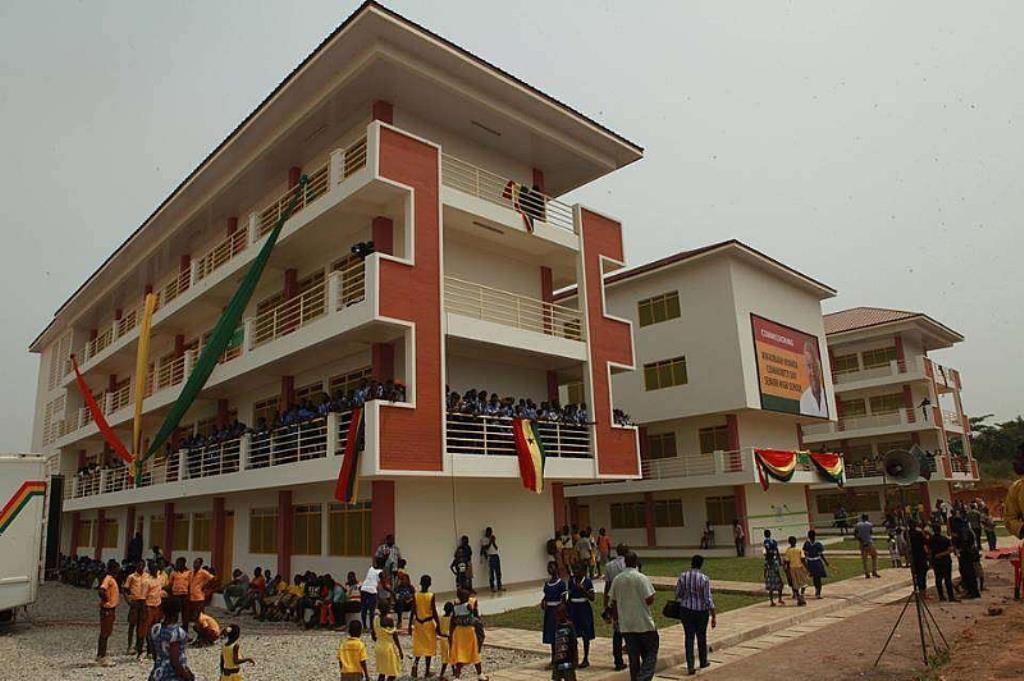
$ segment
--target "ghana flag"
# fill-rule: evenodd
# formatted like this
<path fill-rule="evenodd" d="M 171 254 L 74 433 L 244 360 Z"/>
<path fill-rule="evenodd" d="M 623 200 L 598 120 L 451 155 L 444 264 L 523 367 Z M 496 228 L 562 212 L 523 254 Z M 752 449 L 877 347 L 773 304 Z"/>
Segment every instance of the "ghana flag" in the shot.
<path fill-rule="evenodd" d="M 358 470 L 360 454 L 364 447 L 364 435 L 363 408 L 357 407 L 352 410 L 351 421 L 348 428 L 342 463 L 340 469 L 335 491 L 335 498 L 340 502 L 346 504 L 356 503 L 358 491 Z"/>
<path fill-rule="evenodd" d="M 523 418 L 513 418 L 512 426 L 521 478 L 524 488 L 539 494 L 543 491 L 543 475 L 546 455 L 534 421 Z"/>
<path fill-rule="evenodd" d="M 7 502 L 0 513 L 0 534 L 4 533 L 17 517 L 26 505 L 35 497 L 44 497 L 47 484 L 43 481 L 25 481 L 17 491 Z"/>
<path fill-rule="evenodd" d="M 810 459 L 821 476 L 828 481 L 836 484 L 841 487 L 844 485 L 844 462 L 843 458 L 840 454 L 830 453 L 809 452 Z"/>
<path fill-rule="evenodd" d="M 792 478 L 796 467 L 797 459 L 796 452 L 783 450 L 765 449 L 755 449 L 754 453 L 760 483 L 763 489 L 767 491 L 769 484 L 768 477 L 784 482 L 789 482 Z"/>

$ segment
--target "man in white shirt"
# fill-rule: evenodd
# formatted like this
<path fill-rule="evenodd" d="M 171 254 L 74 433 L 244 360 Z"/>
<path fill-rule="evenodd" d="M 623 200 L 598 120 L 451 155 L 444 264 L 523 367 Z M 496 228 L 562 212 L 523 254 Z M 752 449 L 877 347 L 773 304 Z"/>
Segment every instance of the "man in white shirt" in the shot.
<path fill-rule="evenodd" d="M 360 618 L 365 628 L 367 625 L 367 617 L 369 614 L 369 627 L 373 628 L 374 613 L 376 612 L 378 597 L 378 589 L 380 582 L 383 564 L 383 559 L 379 558 L 374 558 L 373 565 L 369 568 L 363 581 L 360 586 Z"/>
<path fill-rule="evenodd" d="M 827 397 L 823 385 L 823 374 L 818 354 L 817 345 L 809 339 L 804 345 L 803 356 L 805 365 L 807 369 L 808 386 L 802 393 L 799 407 L 801 415 L 817 417 L 828 417 Z"/>
<path fill-rule="evenodd" d="M 655 671 L 660 640 L 650 608 L 655 598 L 655 590 L 649 578 L 638 571 L 638 556 L 631 551 L 625 557 L 625 569 L 614 578 L 609 593 L 609 601 L 617 619 L 619 628 L 626 642 L 631 678 L 637 681 L 652 681 Z"/>
<path fill-rule="evenodd" d="M 491 592 L 504 591 L 502 584 L 501 566 L 499 550 L 497 540 L 492 528 L 487 527 L 481 540 L 481 546 L 480 550 L 482 558 L 486 559 L 488 567 L 489 580 L 489 584 Z"/>
<path fill-rule="evenodd" d="M 605 614 L 610 611 L 609 591 L 614 580 L 625 568 L 625 557 L 629 552 L 628 546 L 620 543 L 616 547 L 617 557 L 607 562 L 605 573 L 605 580 L 603 600 Z M 618 625 L 617 621 L 613 621 L 612 651 L 615 671 L 620 671 L 626 668 L 623 659 L 623 637 Z"/>

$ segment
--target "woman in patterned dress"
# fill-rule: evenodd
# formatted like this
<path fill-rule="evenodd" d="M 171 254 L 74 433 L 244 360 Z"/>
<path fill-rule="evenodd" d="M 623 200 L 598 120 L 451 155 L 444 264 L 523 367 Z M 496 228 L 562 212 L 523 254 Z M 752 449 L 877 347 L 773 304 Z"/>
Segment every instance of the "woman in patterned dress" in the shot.
<path fill-rule="evenodd" d="M 148 681 L 194 681 L 194 675 L 188 666 L 185 650 L 187 638 L 186 632 L 178 623 L 180 612 L 180 602 L 175 599 L 167 599 L 163 607 L 164 616 L 162 622 L 154 624 L 149 633 L 155 655 L 153 667 Z"/>
<path fill-rule="evenodd" d="M 766 529 L 764 533 L 764 578 L 765 588 L 769 595 L 770 604 L 773 608 L 776 604 L 774 596 L 778 595 L 778 604 L 783 606 L 783 583 L 781 573 L 781 558 L 777 541 L 771 537 L 771 531 Z"/>

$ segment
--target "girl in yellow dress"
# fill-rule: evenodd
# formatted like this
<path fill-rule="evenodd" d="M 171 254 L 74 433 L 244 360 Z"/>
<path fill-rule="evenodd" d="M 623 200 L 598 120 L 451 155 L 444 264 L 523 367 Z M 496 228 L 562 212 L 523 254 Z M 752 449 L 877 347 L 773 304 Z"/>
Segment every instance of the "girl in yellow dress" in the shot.
<path fill-rule="evenodd" d="M 245 663 L 256 664 L 251 658 L 242 657 L 239 648 L 240 627 L 233 624 L 226 627 L 221 635 L 225 641 L 223 645 L 220 666 L 220 681 L 244 681 L 241 672 L 241 665 Z"/>
<path fill-rule="evenodd" d="M 443 614 L 439 619 L 439 624 L 437 633 L 439 641 L 439 655 L 441 662 L 441 667 L 439 675 L 439 681 L 444 681 L 446 672 L 448 665 L 452 663 L 450 651 L 450 638 L 451 622 L 453 611 L 453 604 L 450 602 L 445 602 L 443 609 Z"/>
<path fill-rule="evenodd" d="M 375 641 L 375 648 L 376 668 L 378 675 L 378 681 L 394 681 L 397 676 L 401 675 L 401 662 L 403 655 L 394 621 L 390 614 L 382 614 L 379 618 L 375 631 L 371 632 Z"/>
<path fill-rule="evenodd" d="M 797 600 L 798 606 L 805 606 L 804 590 L 808 583 L 808 575 L 806 567 L 805 558 L 803 550 L 796 545 L 796 539 L 793 535 L 788 538 L 789 546 L 782 557 L 791 577 L 793 594 Z"/>
<path fill-rule="evenodd" d="M 432 659 L 437 650 L 438 629 L 440 624 L 436 608 L 435 596 L 430 591 L 432 580 L 429 575 L 422 575 L 420 583 L 420 591 L 414 595 L 413 611 L 409 624 L 409 632 L 412 637 L 413 654 L 414 660 L 411 673 L 413 678 L 418 678 L 418 665 L 421 657 L 425 657 L 425 676 L 430 677 Z"/>
<path fill-rule="evenodd" d="M 458 602 L 454 605 L 450 628 L 450 655 L 454 678 L 460 678 L 462 669 L 465 664 L 473 664 L 476 670 L 479 681 L 487 681 L 486 677 L 482 676 L 482 669 L 479 643 L 476 630 L 476 625 L 478 617 L 474 604 L 470 603 L 469 592 L 465 589 L 458 589 Z"/>

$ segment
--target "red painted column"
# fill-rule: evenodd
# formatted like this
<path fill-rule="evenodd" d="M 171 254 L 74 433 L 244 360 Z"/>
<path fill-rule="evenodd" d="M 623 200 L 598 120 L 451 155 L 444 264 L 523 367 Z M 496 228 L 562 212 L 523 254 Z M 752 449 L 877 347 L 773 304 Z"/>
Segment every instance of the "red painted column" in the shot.
<path fill-rule="evenodd" d="M 77 553 L 80 540 L 81 528 L 81 517 L 80 512 L 73 512 L 71 520 L 70 546 L 68 555 L 72 555 L 77 556 Z"/>
<path fill-rule="evenodd" d="M 738 451 L 740 448 L 740 440 L 738 420 L 738 416 L 735 414 L 726 414 L 726 425 L 728 432 L 728 445 L 730 451 Z"/>
<path fill-rule="evenodd" d="M 277 572 L 286 579 L 290 579 L 291 575 L 292 540 L 292 492 L 288 490 L 279 490 L 278 495 L 277 540 Z"/>
<path fill-rule="evenodd" d="M 164 504 L 164 526 L 163 549 L 163 554 L 168 562 L 172 561 L 174 539 L 175 507 L 173 502 L 169 502 Z"/>
<path fill-rule="evenodd" d="M 736 514 L 740 521 L 745 533 L 747 544 L 752 546 L 753 542 L 750 532 L 749 518 L 747 514 L 746 489 L 745 485 L 734 485 L 733 492 L 735 503 L 735 508 Z"/>
<path fill-rule="evenodd" d="M 295 187 L 299 182 L 301 178 L 302 170 L 299 166 L 294 166 L 289 169 L 288 174 L 288 188 L 290 189 Z"/>
<path fill-rule="evenodd" d="M 395 517 L 395 507 L 396 495 L 395 482 L 391 480 L 374 480 L 371 485 L 371 543 L 375 545 L 381 542 L 389 534 L 395 535 L 397 544 L 399 540 L 397 536 L 397 529 Z"/>
<path fill-rule="evenodd" d="M 646 460 L 649 456 L 649 451 L 648 428 L 645 426 L 639 426 L 638 431 L 639 447 L 641 460 Z"/>
<path fill-rule="evenodd" d="M 908 421 L 912 423 L 916 421 L 916 413 L 911 386 L 906 384 L 902 386 L 902 391 L 904 406 L 904 408 L 908 410 Z"/>
<path fill-rule="evenodd" d="M 226 583 L 231 566 L 223 564 L 225 553 L 225 497 L 214 497 L 212 512 L 211 564 L 215 566 L 222 581 Z"/>
<path fill-rule="evenodd" d="M 79 449 L 77 454 L 78 468 L 80 469 L 86 465 L 86 449 Z"/>
<path fill-rule="evenodd" d="M 559 385 L 557 372 L 553 370 L 549 370 L 546 372 L 547 386 L 547 399 L 550 401 L 554 401 L 559 399 Z"/>
<path fill-rule="evenodd" d="M 577 498 L 573 497 L 568 499 L 568 505 L 569 521 L 571 525 L 578 527 L 579 520 L 578 511 L 578 506 L 579 506 Z"/>
<path fill-rule="evenodd" d="M 553 515 L 553 526 L 556 534 L 567 524 L 566 517 L 564 490 L 564 485 L 560 482 L 553 482 L 551 485 L 552 507 Z"/>
<path fill-rule="evenodd" d="M 227 217 L 226 234 L 229 236 L 237 231 L 239 222 L 238 217 Z"/>
<path fill-rule="evenodd" d="M 652 492 L 645 492 L 643 497 L 645 514 L 646 542 L 647 547 L 653 547 L 657 546 L 655 520 L 654 497 Z"/>
<path fill-rule="evenodd" d="M 378 120 L 384 123 L 393 124 L 393 105 L 389 102 L 382 100 L 373 100 L 371 108 L 371 112 L 372 120 Z"/>
<path fill-rule="evenodd" d="M 924 507 L 926 511 L 930 510 L 932 507 L 928 485 L 927 481 L 918 482 L 921 496 L 921 503 Z"/>
<path fill-rule="evenodd" d="M 281 391 L 279 401 L 279 411 L 283 412 L 292 406 L 294 402 L 295 385 L 294 384 L 294 376 L 281 376 Z"/>
<path fill-rule="evenodd" d="M 284 299 L 288 300 L 294 297 L 298 293 L 297 272 L 296 268 L 290 268 L 285 270 L 284 275 L 283 287 L 282 291 Z"/>
<path fill-rule="evenodd" d="M 544 175 L 543 171 L 537 168 L 532 168 L 532 177 L 533 185 L 537 187 L 541 192 L 545 192 L 545 182 Z"/>
<path fill-rule="evenodd" d="M 134 537 L 136 522 L 136 510 L 134 506 L 128 506 L 126 513 L 125 542 L 125 551 L 127 552 L 128 545 Z"/>
<path fill-rule="evenodd" d="M 229 415 L 229 400 L 221 398 L 217 400 L 217 406 L 216 423 L 219 428 L 223 428 L 228 425 Z"/>
<path fill-rule="evenodd" d="M 394 379 L 395 374 L 394 369 L 394 347 L 388 343 L 373 343 L 371 346 L 371 369 L 373 378 L 382 382 L 390 379 Z"/>
<path fill-rule="evenodd" d="M 105 517 L 105 509 L 103 508 L 98 509 L 95 528 L 94 537 L 95 546 L 94 551 L 94 559 L 99 561 L 102 557 L 102 551 Z"/>
<path fill-rule="evenodd" d="M 377 216 L 372 219 L 371 235 L 375 251 L 392 255 L 394 254 L 394 236 L 393 221 L 389 218 L 381 216 Z"/>
<path fill-rule="evenodd" d="M 185 342 L 185 336 L 182 334 L 177 334 L 174 338 L 174 354 L 175 358 L 180 357 L 184 354 Z"/>
<path fill-rule="evenodd" d="M 894 342 L 899 369 L 900 373 L 906 373 L 905 353 L 902 336 L 898 333 L 894 338 Z"/>
<path fill-rule="evenodd" d="M 549 334 L 553 331 L 553 317 L 552 310 L 549 306 L 553 301 L 553 277 L 551 268 L 544 266 L 540 266 L 541 286 L 541 300 L 545 303 L 542 320 L 544 333 Z"/>
<path fill-rule="evenodd" d="M 798 449 L 803 451 L 804 447 L 804 442 L 802 432 L 802 428 L 800 424 L 795 424 L 796 429 L 798 444 Z"/>

